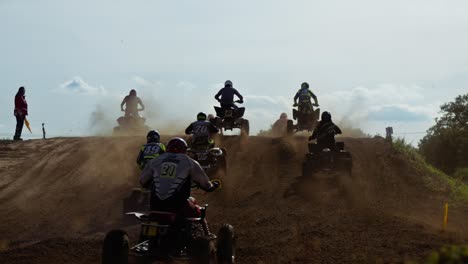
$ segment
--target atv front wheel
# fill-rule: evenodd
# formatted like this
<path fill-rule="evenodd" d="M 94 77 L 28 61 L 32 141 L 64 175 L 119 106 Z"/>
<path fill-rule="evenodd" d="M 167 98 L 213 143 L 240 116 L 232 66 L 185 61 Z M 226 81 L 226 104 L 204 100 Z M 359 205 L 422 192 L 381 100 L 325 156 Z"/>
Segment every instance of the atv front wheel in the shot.
<path fill-rule="evenodd" d="M 128 253 L 129 249 L 128 240 L 128 236 L 126 232 L 122 230 L 113 230 L 108 232 L 104 240 L 102 251 L 102 264 L 128 264 Z"/>
<path fill-rule="evenodd" d="M 220 229 L 218 233 L 217 240 L 217 264 L 231 264 L 235 263 L 235 257 L 236 251 L 235 244 L 236 240 L 233 226 L 228 224 L 224 224 Z"/>

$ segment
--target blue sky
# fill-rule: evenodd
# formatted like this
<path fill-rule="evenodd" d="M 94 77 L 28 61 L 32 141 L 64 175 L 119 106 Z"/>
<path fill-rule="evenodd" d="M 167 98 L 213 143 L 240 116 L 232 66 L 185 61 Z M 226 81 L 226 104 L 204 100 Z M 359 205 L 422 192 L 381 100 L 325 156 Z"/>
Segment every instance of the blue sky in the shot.
<path fill-rule="evenodd" d="M 360 0 L 354 1 L 225 1 L 215 0 L 193 1 L 160 1 L 152 0 L 118 1 L 0 0 L 0 92 L 0 135 L 9 135 L 14 131 L 13 97 L 20 85 L 26 86 L 33 132 L 40 132 L 40 123 L 45 122 L 50 135 L 83 135 L 110 130 L 120 114 L 119 105 L 122 98 L 132 88 L 136 89 L 146 105 L 150 125 L 165 132 L 177 131 L 191 121 L 199 111 L 213 112 L 214 95 L 226 79 L 231 79 L 238 90 L 245 96 L 246 115 L 254 132 L 267 127 L 283 112 L 290 114 L 293 96 L 303 81 L 308 81 L 319 99 L 322 110 L 331 110 L 336 121 L 346 120 L 372 134 L 385 132 L 385 126 L 394 126 L 395 133 L 423 132 L 432 125 L 440 105 L 468 91 L 468 53 L 464 51 L 468 45 L 468 1 L 399 1 Z M 93 112 L 99 112 L 99 126 L 91 128 Z M 408 134 L 407 139 L 415 143 L 423 134 Z"/>

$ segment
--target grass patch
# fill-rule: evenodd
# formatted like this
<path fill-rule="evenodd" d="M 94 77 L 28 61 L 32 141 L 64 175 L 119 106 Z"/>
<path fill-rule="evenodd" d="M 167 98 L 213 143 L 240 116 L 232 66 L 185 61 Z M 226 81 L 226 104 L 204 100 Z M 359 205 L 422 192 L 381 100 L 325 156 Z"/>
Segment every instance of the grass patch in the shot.
<path fill-rule="evenodd" d="M 453 177 L 457 179 L 458 179 L 466 184 L 468 184 L 468 168 L 458 168 L 454 174 Z"/>
<path fill-rule="evenodd" d="M 464 183 L 461 179 L 463 178 L 452 177 L 439 170 L 431 165 L 427 163 L 423 156 L 412 146 L 403 139 L 398 137 L 393 143 L 393 148 L 398 152 L 406 156 L 413 164 L 418 169 L 426 172 L 432 177 L 425 177 L 425 180 L 427 180 L 427 187 L 431 189 L 440 191 L 441 185 L 442 184 L 448 187 L 450 191 L 451 196 L 450 198 L 452 202 L 459 203 L 468 203 L 468 185 Z M 466 177 L 468 177 L 468 168 L 460 170 L 459 174 L 462 174 Z"/>
<path fill-rule="evenodd" d="M 438 251 L 433 252 L 430 256 L 427 261 L 428 264 L 432 264 L 453 263 L 468 263 L 468 246 L 466 245 L 464 246 L 447 246 L 442 248 Z"/>

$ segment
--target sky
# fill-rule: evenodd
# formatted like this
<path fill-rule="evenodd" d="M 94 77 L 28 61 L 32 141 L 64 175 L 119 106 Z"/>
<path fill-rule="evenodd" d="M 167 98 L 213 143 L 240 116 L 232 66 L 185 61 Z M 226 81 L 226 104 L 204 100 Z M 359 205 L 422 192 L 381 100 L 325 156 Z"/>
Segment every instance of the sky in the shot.
<path fill-rule="evenodd" d="M 213 97 L 228 78 L 245 98 L 246 118 L 250 120 L 252 133 L 268 128 L 283 111 L 291 115 L 293 99 L 302 82 L 307 81 L 318 98 L 321 109 L 330 111 L 337 124 L 344 121 L 372 135 L 385 133 L 385 127 L 392 126 L 396 135 L 416 144 L 439 114 L 439 106 L 468 91 L 468 15 L 468 2 L 461 0 L 419 0 L 405 1 L 357 0 L 353 1 L 323 0 L 264 1 L 184 0 L 171 1 L 143 0 L 126 1 L 120 0 L 81 1 L 61 0 L 0 0 L 0 138 L 12 136 L 14 131 L 13 98 L 19 86 L 25 86 L 34 138 L 40 136 L 41 123 L 45 123 L 49 135 L 57 136 L 88 135 L 110 132 L 120 113 L 120 102 L 130 89 L 136 89 L 148 109 L 143 114 L 151 127 L 169 133 L 176 133 L 193 121 L 199 111 L 214 113 L 213 106 L 217 104 Z"/>

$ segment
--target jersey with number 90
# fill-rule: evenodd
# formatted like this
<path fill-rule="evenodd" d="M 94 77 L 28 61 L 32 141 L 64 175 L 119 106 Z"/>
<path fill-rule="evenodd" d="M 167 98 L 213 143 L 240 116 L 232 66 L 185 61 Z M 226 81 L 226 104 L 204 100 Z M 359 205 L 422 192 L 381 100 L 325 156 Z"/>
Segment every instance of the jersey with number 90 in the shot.
<path fill-rule="evenodd" d="M 152 182 L 152 189 L 151 208 L 161 210 L 165 208 L 176 208 L 183 205 L 190 196 L 192 182 L 198 183 L 202 189 L 208 189 L 212 186 L 207 175 L 196 161 L 184 154 L 178 153 L 165 153 L 154 159 L 149 162 L 143 171 L 140 177 L 140 183 L 145 186 Z"/>

